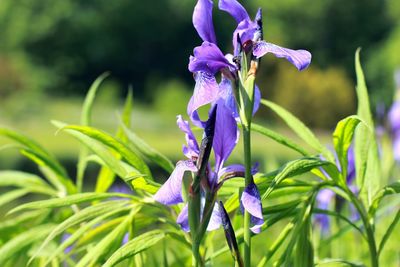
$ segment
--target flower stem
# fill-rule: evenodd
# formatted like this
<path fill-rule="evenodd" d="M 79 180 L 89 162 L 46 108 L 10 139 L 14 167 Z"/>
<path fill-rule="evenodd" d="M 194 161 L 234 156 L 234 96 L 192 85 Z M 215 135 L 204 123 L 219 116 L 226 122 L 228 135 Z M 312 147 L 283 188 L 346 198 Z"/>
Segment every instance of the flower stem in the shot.
<path fill-rule="evenodd" d="M 359 213 L 366 231 L 367 239 L 368 244 L 370 253 L 371 267 L 379 267 L 378 253 L 374 233 L 373 227 L 369 221 L 368 215 L 363 205 L 362 204 L 353 193 L 351 190 L 347 189 L 346 192 L 347 192 L 349 196 L 351 201 Z"/>
<path fill-rule="evenodd" d="M 243 125 L 243 136 L 244 152 L 245 174 L 245 186 L 247 186 L 252 182 L 253 178 L 251 174 L 251 144 L 250 125 Z M 250 215 L 245 209 L 244 218 L 244 267 L 251 267 L 251 243 L 250 220 Z"/>

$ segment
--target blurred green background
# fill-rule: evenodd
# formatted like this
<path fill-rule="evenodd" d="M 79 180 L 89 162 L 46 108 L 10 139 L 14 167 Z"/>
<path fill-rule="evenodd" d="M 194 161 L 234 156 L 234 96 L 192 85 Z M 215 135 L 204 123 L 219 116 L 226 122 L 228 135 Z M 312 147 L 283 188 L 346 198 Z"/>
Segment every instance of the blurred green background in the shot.
<path fill-rule="evenodd" d="M 195 46 L 200 45 L 201 41 L 190 22 L 195 1 L 169 0 L 146 1 L 130 0 L 107 1 L 65 0 L 1 0 L 0 8 L 0 124 L 15 128 L 36 139 L 66 161 L 76 155 L 77 143 L 61 134 L 55 136 L 50 120 L 54 119 L 78 124 L 80 108 L 84 95 L 95 78 L 105 71 L 110 71 L 111 75 L 102 86 L 93 117 L 95 126 L 111 131 L 118 122 L 118 111 L 129 87 L 133 89 L 135 100 L 134 128 L 145 140 L 174 159 L 179 159 L 183 137 L 175 127 L 175 115 L 185 113 L 187 103 L 194 85 L 192 75 L 187 69 L 188 58 Z M 332 0 L 322 1 L 300 0 L 257 0 L 244 3 L 252 17 L 259 6 L 263 8 L 265 40 L 294 49 L 304 48 L 312 52 L 313 58 L 311 67 L 303 72 L 299 72 L 287 62 L 269 55 L 263 58 L 258 84 L 264 97 L 279 103 L 297 115 L 309 126 L 330 132 L 338 120 L 355 111 L 354 74 L 353 60 L 356 47 L 362 47 L 362 59 L 374 107 L 379 104 L 390 105 L 393 97 L 394 82 L 393 73 L 400 65 L 400 0 L 368 0 L 358 1 Z M 224 52 L 231 51 L 231 36 L 235 26 L 234 19 L 222 12 L 213 12 L 218 41 Z M 0 168 L 25 168 L 26 163 L 7 148 L 0 156 Z M 260 154 L 276 155 L 286 157 L 286 151 L 271 144 L 256 148 Z M 256 118 L 271 126 L 280 127 L 273 115 L 262 108 Z"/>

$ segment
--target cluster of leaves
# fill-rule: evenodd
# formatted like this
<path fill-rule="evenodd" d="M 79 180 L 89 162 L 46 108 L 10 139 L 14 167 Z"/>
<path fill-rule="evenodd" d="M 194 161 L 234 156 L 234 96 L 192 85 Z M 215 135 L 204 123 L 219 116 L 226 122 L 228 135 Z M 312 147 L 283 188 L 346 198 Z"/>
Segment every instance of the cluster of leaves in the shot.
<path fill-rule="evenodd" d="M 180 230 L 175 220 L 183 206 L 167 207 L 154 201 L 151 196 L 161 187 L 153 178 L 149 163 L 157 165 L 170 173 L 174 167 L 170 160 L 150 146 L 130 129 L 132 95 L 128 95 L 116 134 L 109 134 L 91 126 L 91 110 L 99 85 L 107 75 L 102 75 L 92 85 L 83 105 L 81 125 L 71 125 L 56 121 L 52 123 L 62 132 L 72 136 L 83 144 L 78 161 L 76 178 L 72 179 L 56 158 L 34 141 L 23 135 L 1 127 L 0 134 L 14 141 L 12 148 L 17 148 L 23 155 L 37 164 L 41 172 L 41 176 L 19 171 L 0 170 L 0 186 L 11 189 L 0 197 L 0 205 L 11 204 L 24 201 L 24 195 L 37 194 L 42 200 L 30 201 L 12 208 L 0 223 L 0 266 L 16 266 L 27 264 L 31 266 L 58 266 L 62 263 L 73 266 L 113 266 L 119 263 L 123 266 L 183 266 L 191 263 L 191 235 Z M 272 264 L 276 266 L 311 266 L 334 262 L 355 266 L 360 265 L 345 259 L 320 259 L 314 254 L 312 214 L 323 214 L 333 217 L 342 222 L 332 238 L 340 238 L 348 229 L 353 229 L 368 243 L 371 256 L 376 262 L 400 217 L 399 210 L 380 242 L 376 243 L 375 221 L 382 207 L 381 202 L 385 196 L 400 192 L 400 181 L 389 184 L 382 172 L 365 83 L 357 52 L 356 61 L 358 108 L 357 114 L 340 120 L 333 134 L 333 142 L 339 163 L 336 162 L 334 154 L 319 141 L 311 130 L 292 114 L 273 102 L 262 100 L 262 104 L 274 112 L 307 144 L 307 148 L 281 134 L 261 125 L 253 124 L 252 131 L 259 133 L 299 153 L 300 157 L 271 172 L 257 174 L 254 178 L 264 202 L 263 214 L 266 221 L 261 231 L 267 231 L 276 224 L 282 224 L 280 233 L 257 266 Z M 321 188 L 329 188 L 355 206 L 360 216 L 361 221 L 352 221 L 338 211 L 316 208 L 316 197 Z M 243 184 L 240 179 L 230 179 L 220 191 L 219 197 L 223 199 L 225 208 L 231 217 L 239 218 L 239 199 Z M 354 138 L 355 146 L 358 194 L 353 193 L 346 182 L 347 167 L 347 153 Z M 207 235 L 202 248 L 205 252 L 205 262 L 211 264 L 221 255 L 229 251 L 229 246 L 213 245 L 214 235 Z M 88 163 L 99 164 L 100 170 L 93 192 L 84 192 L 82 185 Z M 116 177 L 120 178 L 132 189 L 132 193 L 108 192 Z M 243 243 L 243 228 L 235 229 L 238 244 Z"/>

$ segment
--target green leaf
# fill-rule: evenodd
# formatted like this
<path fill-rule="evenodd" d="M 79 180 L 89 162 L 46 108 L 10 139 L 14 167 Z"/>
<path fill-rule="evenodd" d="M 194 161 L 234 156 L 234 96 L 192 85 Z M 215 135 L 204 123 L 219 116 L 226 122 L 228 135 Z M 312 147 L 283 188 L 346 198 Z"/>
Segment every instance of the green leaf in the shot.
<path fill-rule="evenodd" d="M 314 255 L 312 237 L 312 228 L 311 217 L 309 214 L 305 220 L 298 235 L 294 260 L 294 266 L 299 267 L 307 267 L 314 266 Z"/>
<path fill-rule="evenodd" d="M 19 206 L 10 211 L 9 210 L 9 214 L 14 213 L 18 211 L 29 209 L 36 209 L 55 208 L 73 205 L 73 204 L 77 204 L 97 200 L 101 200 L 113 197 L 120 197 L 125 198 L 130 197 L 130 195 L 119 193 L 82 193 L 68 196 L 61 198 L 53 198 L 55 199 L 36 201 L 27 203 Z"/>
<path fill-rule="evenodd" d="M 96 79 L 91 86 L 87 94 L 82 107 L 81 118 L 81 124 L 85 126 L 91 126 L 91 115 L 95 97 L 98 89 L 100 85 L 109 74 L 108 72 L 105 72 Z M 85 170 L 87 166 L 87 162 L 85 159 L 89 153 L 87 148 L 83 147 L 80 152 L 78 161 L 77 166 L 77 189 L 80 193 L 82 190 L 84 175 Z"/>
<path fill-rule="evenodd" d="M 161 186 L 161 185 L 155 182 L 144 178 L 145 177 L 140 176 L 139 177 L 135 177 L 131 179 L 127 178 L 126 182 L 130 183 L 133 189 L 136 190 L 142 190 L 147 192 L 151 194 L 155 194 Z"/>
<path fill-rule="evenodd" d="M 18 190 L 9 191 L 0 195 L 0 207 L 3 205 L 8 203 L 29 193 L 29 190 L 25 189 L 16 189 Z"/>
<path fill-rule="evenodd" d="M 166 234 L 165 231 L 159 230 L 154 230 L 143 234 L 131 240 L 119 249 L 112 254 L 112 255 L 106 262 L 102 267 L 110 267 L 114 266 L 121 261 L 128 258 L 133 256 L 141 252 L 146 250 L 156 244 L 160 241 L 165 238 Z"/>
<path fill-rule="evenodd" d="M 104 80 L 108 77 L 110 73 L 106 72 L 102 74 L 93 82 L 87 94 L 82 107 L 81 118 L 81 124 L 86 126 L 91 125 L 91 115 L 95 97 L 99 87 Z"/>
<path fill-rule="evenodd" d="M 322 154 L 326 159 L 332 162 L 336 162 L 333 155 L 326 147 L 325 148 L 307 126 L 292 114 L 288 111 L 282 107 L 268 100 L 262 99 L 261 102 L 264 105 L 272 109 L 277 115 L 281 117 L 290 128 L 304 141 L 318 152 Z"/>
<path fill-rule="evenodd" d="M 39 193 L 55 196 L 57 195 L 57 192 L 46 183 L 44 182 L 42 178 L 32 174 L 19 171 L 7 170 L 3 170 L 5 171 L 0 171 L 0 187 L 5 186 L 14 186 L 24 188 L 29 190 L 30 192 Z"/>
<path fill-rule="evenodd" d="M 360 196 L 366 206 L 370 205 L 372 196 L 380 189 L 380 177 L 381 170 L 378 152 L 378 148 L 375 137 L 375 129 L 370 109 L 370 105 L 367 88 L 362 68 L 360 62 L 360 49 L 358 49 L 355 56 L 355 65 L 357 80 L 357 84 L 356 89 L 358 101 L 358 107 L 357 114 L 364 123 L 357 128 L 355 135 L 355 153 L 356 175 L 356 179 L 357 185 L 360 189 Z"/>
<path fill-rule="evenodd" d="M 356 263 L 352 262 L 342 259 L 324 259 L 318 262 L 317 262 L 315 266 L 322 266 L 326 265 L 333 266 L 342 266 L 359 267 L 365 267 L 365 265 L 361 263 Z M 331 265 L 334 264 L 336 265 Z"/>
<path fill-rule="evenodd" d="M 131 164 L 135 168 L 139 171 L 138 175 L 139 174 L 147 175 L 148 179 L 152 179 L 151 173 L 148 167 L 143 160 L 132 151 L 126 146 L 122 143 L 110 135 L 101 131 L 91 127 L 81 126 L 68 125 L 64 127 L 63 126 L 63 130 L 71 130 L 85 135 L 91 138 L 100 142 L 110 148 L 111 148 L 117 152 Z"/>
<path fill-rule="evenodd" d="M 253 123 L 252 122 L 251 129 L 252 131 L 257 132 L 268 137 L 277 142 L 289 148 L 298 152 L 304 156 L 309 156 L 310 154 L 299 145 L 287 138 L 272 130 L 257 124 Z"/>
<path fill-rule="evenodd" d="M 91 266 L 95 264 L 100 257 L 109 251 L 111 247 L 115 245 L 117 240 L 121 242 L 124 234 L 127 233 L 129 224 L 134 216 L 140 211 L 141 207 L 137 206 L 136 208 L 132 210 L 128 217 L 98 243 L 87 253 L 85 255 L 78 263 L 75 267 L 80 267 Z M 91 264 L 88 263 L 91 262 Z"/>
<path fill-rule="evenodd" d="M 46 166 L 53 171 L 56 175 L 56 180 L 48 180 L 62 192 L 66 191 L 69 193 L 75 193 L 76 189 L 70 178 L 68 176 L 66 171 L 58 161 L 49 153 L 37 143 L 33 140 L 15 131 L 8 129 L 4 128 L 0 128 L 0 134 L 6 137 L 11 139 L 21 145 L 22 147 L 21 153 L 27 157 L 32 160 L 40 166 Z"/>
<path fill-rule="evenodd" d="M 109 202 L 102 203 L 89 207 L 78 212 L 72 216 L 65 220 L 60 224 L 56 226 L 52 232 L 48 235 L 41 245 L 36 251 L 34 255 L 31 257 L 30 262 L 36 257 L 38 257 L 43 250 L 54 238 L 68 229 L 74 226 L 85 222 L 94 218 L 100 217 L 106 213 L 107 217 L 128 211 L 132 208 L 130 206 L 126 206 L 127 202 L 107 201 Z"/>
<path fill-rule="evenodd" d="M 353 136 L 356 128 L 361 121 L 360 117 L 354 116 L 350 116 L 340 121 L 339 121 L 333 134 L 333 141 L 336 152 L 340 163 L 343 180 L 342 182 L 346 182 L 345 178 L 347 175 L 348 155 L 348 150 L 352 142 Z"/>
<path fill-rule="evenodd" d="M 64 129 L 64 131 L 74 137 L 86 146 L 95 154 L 114 172 L 119 176 L 123 178 L 127 176 L 128 172 L 120 163 L 119 159 L 116 158 L 106 147 L 102 145 L 97 141 L 77 131 L 72 130 L 63 128 L 67 125 L 56 121 L 52 121 L 53 124 L 60 129 Z"/>
<path fill-rule="evenodd" d="M 161 167 L 169 173 L 173 171 L 175 167 L 173 163 L 164 155 L 149 145 L 142 139 L 135 134 L 135 133 L 131 131 L 124 125 L 122 125 L 122 128 L 127 137 L 130 142 L 135 148 L 137 150 L 146 158 L 151 161 L 155 163 Z"/>
<path fill-rule="evenodd" d="M 285 179 L 293 176 L 302 174 L 308 172 L 313 169 L 319 167 L 330 164 L 329 162 L 318 159 L 320 158 L 307 157 L 299 159 L 289 162 L 282 167 L 279 172 L 272 181 L 271 185 L 269 187 L 266 192 L 262 196 L 262 200 L 266 199 L 276 186 L 280 183 Z"/>
<path fill-rule="evenodd" d="M 46 224 L 31 228 L 18 235 L 3 245 L 0 249 L 0 266 L 5 266 L 6 261 L 36 241 L 41 239 L 47 235 L 53 229 L 54 225 L 52 224 Z"/>
<path fill-rule="evenodd" d="M 368 212 L 370 218 L 373 218 L 380 204 L 382 199 L 386 196 L 400 193 L 400 181 L 397 181 L 393 183 L 384 187 L 384 188 L 377 192 L 373 199 L 373 200 Z"/>

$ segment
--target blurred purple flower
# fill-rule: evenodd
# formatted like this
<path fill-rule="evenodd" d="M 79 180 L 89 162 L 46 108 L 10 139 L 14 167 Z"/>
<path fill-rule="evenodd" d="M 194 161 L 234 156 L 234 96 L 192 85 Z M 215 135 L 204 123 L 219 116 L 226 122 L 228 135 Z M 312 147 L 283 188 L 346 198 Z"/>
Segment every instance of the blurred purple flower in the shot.
<path fill-rule="evenodd" d="M 261 40 L 262 26 L 262 18 L 261 9 L 258 10 L 255 20 L 251 20 L 247 12 L 239 2 L 235 0 L 219 0 L 219 9 L 227 12 L 236 20 L 237 24 L 236 30 L 234 31 L 233 40 L 234 50 L 239 52 L 238 46 L 240 45 L 238 42 L 238 36 L 245 50 L 251 48 L 253 49 L 253 55 L 259 58 L 268 53 L 272 53 L 279 58 L 285 58 L 299 70 L 307 68 L 311 61 L 311 54 L 305 50 L 294 50 L 286 48 Z"/>
<path fill-rule="evenodd" d="M 388 114 L 388 118 L 391 129 L 393 144 L 393 149 L 394 157 L 396 161 L 400 162 L 400 100 L 394 102 L 394 103 L 390 109 Z"/>
<path fill-rule="evenodd" d="M 323 189 L 321 190 L 320 190 L 316 198 L 317 204 L 317 208 L 325 210 L 329 210 L 329 205 L 334 197 L 336 195 L 335 194 L 332 190 L 328 189 Z M 315 216 L 315 220 L 321 227 L 322 233 L 327 234 L 329 230 L 330 226 L 330 221 L 328 215 L 324 214 L 316 214 Z"/>

